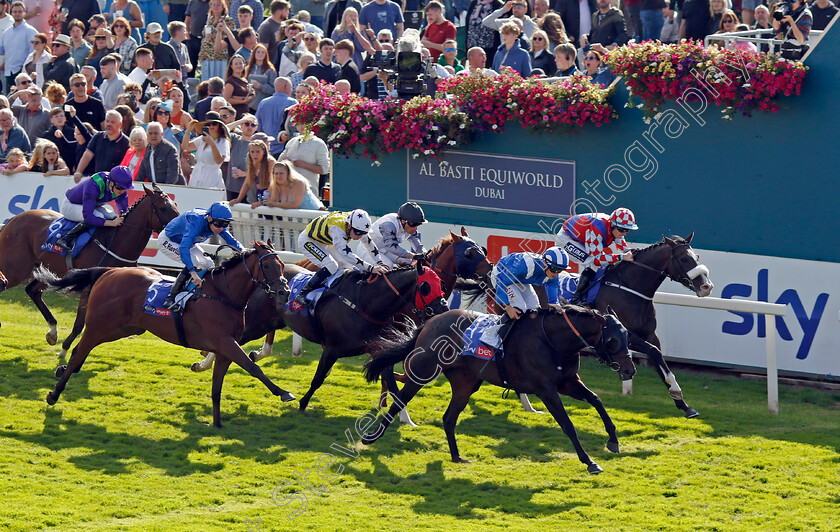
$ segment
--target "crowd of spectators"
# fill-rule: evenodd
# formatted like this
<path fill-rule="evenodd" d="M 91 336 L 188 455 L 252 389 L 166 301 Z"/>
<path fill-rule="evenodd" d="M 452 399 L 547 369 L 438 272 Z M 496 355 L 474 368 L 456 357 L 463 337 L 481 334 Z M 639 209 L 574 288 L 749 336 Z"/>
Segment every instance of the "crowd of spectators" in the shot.
<path fill-rule="evenodd" d="M 751 29 L 764 30 L 767 38 L 783 39 L 790 53 L 802 52 L 812 30 L 824 29 L 838 11 L 831 0 L 795 1 L 790 14 L 777 21 L 772 15 L 776 4 L 766 5 L 764 0 L 611 0 L 403 0 L 291 0 L 143 0 L 0 0 L 0 63 L 3 73 L 0 100 L 0 161 L 4 175 L 29 170 L 51 175 L 73 175 L 77 182 L 85 176 L 123 163 L 139 181 L 224 188 L 230 201 L 257 204 L 321 206 L 319 198 L 330 163 L 326 145 L 315 136 L 298 134 L 288 110 L 321 82 L 334 84 L 340 92 L 354 92 L 376 100 L 397 94 L 393 79 L 376 58 L 413 38 L 426 61 L 430 94 L 439 80 L 458 75 L 494 75 L 506 66 L 526 76 L 561 77 L 580 72 L 607 86 L 614 79 L 603 62 L 606 51 L 634 39 L 668 42 Z M 765 44 L 735 43 L 751 50 L 767 50 Z M 459 47 L 459 26 L 465 46 Z"/>

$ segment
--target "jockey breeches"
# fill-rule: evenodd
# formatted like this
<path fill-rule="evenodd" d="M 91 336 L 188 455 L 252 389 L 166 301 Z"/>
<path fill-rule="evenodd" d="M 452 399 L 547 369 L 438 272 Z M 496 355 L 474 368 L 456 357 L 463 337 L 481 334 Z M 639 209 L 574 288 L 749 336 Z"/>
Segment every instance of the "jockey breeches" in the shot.
<path fill-rule="evenodd" d="M 179 243 L 171 241 L 164 231 L 159 236 L 159 249 L 165 256 L 178 262 L 182 262 L 179 249 Z M 193 245 L 190 250 L 190 256 L 194 266 L 198 269 L 210 269 L 215 266 L 214 261 L 205 255 L 197 245 Z"/>

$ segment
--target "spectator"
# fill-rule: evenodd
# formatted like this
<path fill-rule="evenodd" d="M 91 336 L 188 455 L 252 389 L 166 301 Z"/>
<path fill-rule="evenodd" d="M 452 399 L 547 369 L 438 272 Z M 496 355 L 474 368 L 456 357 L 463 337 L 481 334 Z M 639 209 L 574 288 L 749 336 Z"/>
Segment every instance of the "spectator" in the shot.
<path fill-rule="evenodd" d="M 15 76 L 21 72 L 27 56 L 34 50 L 33 41 L 37 31 L 24 20 L 25 11 L 24 4 L 19 1 L 11 3 L 11 13 L 13 20 L 12 26 L 5 30 L 0 41 L 0 55 L 4 56 L 4 65 L 5 85 L 7 89 L 13 85 Z"/>
<path fill-rule="evenodd" d="M 95 35 L 97 29 L 101 27 L 108 29 L 108 24 L 106 18 L 101 14 L 96 14 L 88 19 L 87 30 L 85 38 L 90 41 L 92 41 Z"/>
<path fill-rule="evenodd" d="M 629 35 L 638 42 L 641 40 L 642 27 L 641 17 L 640 13 L 641 9 L 642 0 L 625 0 L 624 5 L 626 9 L 625 16 L 626 14 L 627 29 L 628 35 Z"/>
<path fill-rule="evenodd" d="M 137 44 L 142 43 L 140 29 L 145 26 L 143 15 L 140 6 L 132 0 L 113 0 L 110 6 L 110 10 L 107 14 L 107 19 L 112 24 L 116 23 L 117 19 L 122 18 L 126 21 L 130 29 L 130 35 Z"/>
<path fill-rule="evenodd" d="M 128 20 L 124 17 L 118 17 L 112 24 L 111 29 L 115 40 L 114 47 L 121 57 L 120 72 L 127 75 L 131 72 L 133 64 L 135 60 L 135 54 L 138 47 L 138 43 L 130 34 Z"/>
<path fill-rule="evenodd" d="M 236 21 L 236 25 L 237 29 L 253 28 L 254 11 L 250 6 L 244 5 L 239 6 L 238 9 L 234 9 L 233 2 L 229 7 L 230 12 L 235 12 L 237 16 Z M 239 0 L 234 0 L 235 2 Z"/>
<path fill-rule="evenodd" d="M 539 26 L 546 34 L 549 40 L 549 46 L 551 49 L 556 48 L 557 45 L 569 42 L 562 19 L 557 13 L 550 12 L 541 19 Z"/>
<path fill-rule="evenodd" d="M 466 31 L 466 37 L 465 42 L 467 50 L 477 47 L 483 48 L 485 56 L 490 58 L 491 63 L 496 50 L 501 43 L 498 31 L 484 25 L 482 21 L 498 9 L 502 8 L 504 4 L 498 0 L 471 0 L 467 10 L 465 27 Z"/>
<path fill-rule="evenodd" d="M 465 69 L 464 67 L 457 58 L 457 41 L 454 39 L 447 39 L 444 43 L 443 52 L 438 59 L 438 63 L 445 66 L 451 66 L 455 74 Z"/>
<path fill-rule="evenodd" d="M 31 150 L 31 145 L 28 137 L 25 131 L 20 125 L 16 124 L 12 110 L 8 109 L 0 109 L 0 161 L 5 161 L 10 150 L 16 148 L 20 149 L 23 153 L 29 153 Z"/>
<path fill-rule="evenodd" d="M 184 110 L 184 95 L 183 90 L 177 87 L 173 87 L 169 91 L 167 95 L 172 104 L 171 119 L 172 124 L 183 129 L 187 126 L 192 119 L 189 113 Z"/>
<path fill-rule="evenodd" d="M 425 10 L 426 18 L 428 23 L 423 33 L 422 45 L 430 50 L 433 61 L 437 61 L 444 49 L 444 43 L 448 40 L 452 40 L 456 38 L 457 34 L 457 30 L 455 26 L 452 22 L 445 19 L 443 5 L 436 0 L 431 0 L 426 6 Z"/>
<path fill-rule="evenodd" d="M 67 92 L 63 86 L 53 81 L 48 81 L 45 86 L 44 94 L 49 104 L 50 109 L 57 106 L 63 106 L 66 100 Z"/>
<path fill-rule="evenodd" d="M 221 168 L 222 163 L 229 160 L 230 144 L 228 129 L 222 121 L 217 113 L 209 112 L 206 121 L 200 123 L 195 121 L 191 122 L 188 127 L 181 144 L 181 150 L 185 152 L 195 152 L 196 164 L 190 177 L 189 186 L 225 189 Z M 190 133 L 200 136 L 190 140 Z M 203 126 L 207 126 L 207 132 L 202 132 Z"/>
<path fill-rule="evenodd" d="M 487 27 L 500 31 L 503 25 L 510 21 L 506 18 L 504 19 L 500 18 L 508 12 L 512 13 L 511 18 L 515 18 L 520 20 L 522 24 L 521 32 L 529 41 L 533 34 L 538 28 L 536 23 L 527 15 L 528 9 L 527 0 L 508 0 L 502 7 L 494 11 L 482 20 L 482 24 Z M 504 34 L 502 34 L 502 40 L 504 40 Z"/>
<path fill-rule="evenodd" d="M 186 185 L 186 180 L 181 170 L 178 155 L 179 150 L 170 142 L 163 138 L 163 128 L 158 122 L 149 123 L 147 130 L 148 146 L 140 163 L 139 169 L 136 175 L 136 180 L 162 184 Z"/>
<path fill-rule="evenodd" d="M 180 21 L 184 21 L 185 19 L 188 0 L 162 0 L 162 10 L 167 16 L 169 22 Z M 170 39 L 173 35 L 171 29 L 167 28 L 170 34 Z"/>
<path fill-rule="evenodd" d="M 72 118 L 75 126 L 74 131 L 74 135 L 76 150 L 75 156 L 70 166 L 72 166 L 74 171 L 78 168 L 78 164 L 84 155 L 86 151 L 87 144 L 97 132 L 91 124 L 78 121 L 78 117 L 74 116 L 74 111 L 71 111 Z"/>
<path fill-rule="evenodd" d="M 320 26 L 312 23 L 312 19 L 313 17 L 310 11 L 302 9 L 297 12 L 296 17 L 303 25 L 307 33 L 314 33 L 323 36 L 323 31 Z M 324 10 L 324 2 L 319 2 L 320 6 L 318 9 Z M 324 19 L 321 15 L 318 19 Z"/>
<path fill-rule="evenodd" d="M 335 88 L 338 94 L 342 95 L 350 93 L 352 88 L 350 82 L 344 79 L 340 79 L 335 82 Z"/>
<path fill-rule="evenodd" d="M 239 31 L 238 40 L 241 44 L 240 48 L 237 50 L 236 54 L 242 56 L 245 61 L 249 61 L 252 53 L 258 43 L 256 33 L 253 28 L 247 27 Z"/>
<path fill-rule="evenodd" d="M 541 69 L 547 77 L 552 77 L 556 69 L 554 54 L 550 52 L 547 35 L 541 30 L 537 30 L 533 35 L 531 41 L 531 46 L 530 50 L 533 69 Z"/>
<path fill-rule="evenodd" d="M 295 0 L 292 6 L 297 18 L 306 25 L 308 25 L 323 29 L 324 23 L 324 17 L 326 9 L 326 2 L 317 0 Z M 312 31 L 310 28 L 306 31 Z"/>
<path fill-rule="evenodd" d="M 492 70 L 486 68 L 487 55 L 483 48 L 475 46 L 469 49 L 467 53 L 467 61 L 465 70 L 461 71 L 461 74 L 470 74 L 475 73 L 491 75 L 497 74 Z"/>
<path fill-rule="evenodd" d="M 100 68 L 100 61 L 106 56 L 110 54 L 114 51 L 114 41 L 110 31 L 103 27 L 96 30 L 94 45 L 89 54 L 85 62 L 85 66 L 93 67 L 96 71 L 96 76 L 93 85 L 99 87 L 103 80 Z"/>
<path fill-rule="evenodd" d="M 29 171 L 43 173 L 45 177 L 56 175 L 65 176 L 69 175 L 70 171 L 66 163 L 60 155 L 58 147 L 51 141 L 44 139 L 40 139 L 36 144 L 29 166 Z"/>
<path fill-rule="evenodd" d="M 598 10 L 595 0 L 557 0 L 554 9 L 560 16 L 562 20 L 568 40 L 577 45 L 580 41 L 580 36 L 584 34 L 589 34 L 591 30 L 592 15 Z"/>
<path fill-rule="evenodd" d="M 682 18 L 680 24 L 680 39 L 689 39 L 699 41 L 703 41 L 708 33 L 709 22 L 711 18 L 710 11 L 709 0 L 685 0 L 683 4 Z"/>
<path fill-rule="evenodd" d="M 163 101 L 159 98 L 150 98 L 146 105 L 142 119 L 142 124 L 150 124 L 156 120 L 157 110 Z"/>
<path fill-rule="evenodd" d="M 751 42 L 740 41 L 736 41 L 729 44 L 728 48 L 733 49 L 740 49 L 752 53 L 757 53 L 758 49 L 755 44 Z M 749 31 L 749 27 L 745 24 L 738 24 L 735 29 L 736 32 Z"/>
<path fill-rule="evenodd" d="M 249 25 L 254 28 L 258 28 L 264 20 L 264 8 L 262 3 L 258 0 L 231 0 L 229 7 L 229 11 L 233 13 L 240 13 L 241 7 L 248 7 L 251 11 L 252 20 Z M 241 29 L 248 26 L 242 26 L 237 20 L 236 28 Z"/>
<path fill-rule="evenodd" d="M 272 0 L 269 9 L 272 15 L 263 21 L 258 28 L 259 41 L 266 46 L 269 54 L 269 58 L 274 58 L 277 54 L 277 36 L 281 28 L 282 23 L 289 18 L 290 4 L 284 0 Z"/>
<path fill-rule="evenodd" d="M 5 156 L 5 161 L 1 166 L 3 175 L 12 175 L 16 173 L 27 171 L 30 169 L 29 168 L 25 158 L 25 153 L 19 148 L 11 148 Z"/>
<path fill-rule="evenodd" d="M 194 67 L 198 65 L 198 58 L 204 36 L 205 28 L 209 10 L 209 0 L 189 0 L 186 10 L 184 22 L 187 27 L 189 34 L 189 38 L 186 42 L 188 52 L 190 60 L 189 61 Z M 191 77 L 195 77 L 196 69 L 194 68 L 191 73 Z"/>
<path fill-rule="evenodd" d="M 276 69 L 268 57 L 268 52 L 266 47 L 262 44 L 256 44 L 249 60 L 246 75 L 248 82 L 254 87 L 255 91 L 254 97 L 249 104 L 249 109 L 255 111 L 262 100 L 274 93 L 274 81 L 277 76 Z"/>
<path fill-rule="evenodd" d="M 129 137 L 129 147 L 119 165 L 128 167 L 134 179 L 137 179 L 140 163 L 147 149 L 148 143 L 146 133 L 142 127 L 136 127 L 131 130 Z"/>
<path fill-rule="evenodd" d="M 119 165 L 129 148 L 129 138 L 121 132 L 122 117 L 118 111 L 110 110 L 106 114 L 104 130 L 94 135 L 86 146 L 85 152 L 78 164 L 74 177 L 77 184 L 84 175 L 90 175 L 102 171 L 108 171 L 112 168 Z M 93 161 L 93 169 L 87 173 L 88 166 Z"/>
<path fill-rule="evenodd" d="M 305 51 L 311 53 L 315 56 L 316 60 L 320 55 L 319 48 L 319 44 L 322 37 L 313 33 L 309 32 L 305 34 L 303 40 Z"/>
<path fill-rule="evenodd" d="M 128 76 L 131 81 L 142 86 L 147 80 L 149 71 L 152 70 L 154 63 L 154 58 L 151 50 L 147 48 L 138 48 L 135 55 L 136 67 L 130 72 Z"/>
<path fill-rule="evenodd" d="M 76 160 L 75 156 L 77 144 L 74 137 L 74 127 L 67 123 L 67 116 L 62 106 L 58 106 L 52 108 L 49 112 L 51 126 L 47 131 L 44 138 L 54 143 L 58 148 L 62 159 L 70 166 L 75 166 Z"/>
<path fill-rule="evenodd" d="M 666 5 L 664 0 L 642 0 L 640 8 L 640 16 L 642 24 L 642 41 L 654 40 L 658 40 L 661 34 L 664 21 L 662 10 Z"/>
<path fill-rule="evenodd" d="M 389 44 L 393 46 L 394 42 L 393 41 L 393 36 L 390 30 L 384 29 L 377 34 L 377 40 L 380 45 L 385 44 Z"/>
<path fill-rule="evenodd" d="M 818 0 L 809 7 L 812 14 L 812 23 L 811 30 L 824 30 L 837 13 L 838 9 L 832 1 L 828 0 Z M 745 22 L 749 24 L 745 9 L 743 17 Z"/>
<path fill-rule="evenodd" d="M 679 37 L 679 26 L 675 11 L 671 7 L 669 0 L 666 0 L 666 7 L 662 9 L 664 21 L 663 28 L 659 40 L 664 44 L 677 44 Z"/>
<path fill-rule="evenodd" d="M 42 95 L 41 89 L 33 84 L 28 89 L 29 97 L 26 106 L 12 106 L 12 110 L 19 126 L 23 128 L 27 135 L 31 146 L 33 146 L 38 139 L 43 137 L 49 129 L 50 125 L 49 113 L 43 109 L 41 105 Z"/>
<path fill-rule="evenodd" d="M 161 26 L 165 25 L 170 21 L 163 9 L 162 0 L 144 0 L 141 4 L 141 9 L 143 12 L 143 18 L 146 26 L 155 23 Z M 168 31 L 164 31 L 162 37 L 164 41 L 169 39 Z"/>
<path fill-rule="evenodd" d="M 187 26 L 182 22 L 176 20 L 169 23 L 168 28 L 171 37 L 167 44 L 172 47 L 179 63 L 182 75 L 182 80 L 186 80 L 190 72 L 193 71 L 193 65 L 191 62 L 187 47 L 184 42 L 187 37 Z"/>
<path fill-rule="evenodd" d="M 349 90 L 357 94 L 361 93 L 361 84 L 359 71 L 358 67 L 354 64 L 352 59 L 354 47 L 352 42 L 346 39 L 337 43 L 335 47 L 335 57 L 340 69 L 337 80 L 346 80 L 350 86 Z"/>
<path fill-rule="evenodd" d="M 599 83 L 606 87 L 610 85 L 615 78 L 613 74 L 603 65 L 603 57 L 601 53 L 592 49 L 585 54 L 584 63 L 586 70 L 586 74 L 592 79 L 594 83 Z"/>
<path fill-rule="evenodd" d="M 131 108 L 125 105 L 118 105 L 113 109 L 120 113 L 122 120 L 121 130 L 126 136 L 130 136 L 131 131 L 138 125 L 136 120 L 134 117 L 134 113 Z"/>
<path fill-rule="evenodd" d="M 168 44 L 161 41 L 163 34 L 163 29 L 160 24 L 154 22 L 149 24 L 146 30 L 146 43 L 138 47 L 141 49 L 148 49 L 152 51 L 154 58 L 154 62 L 156 69 L 171 69 L 180 72 L 182 66 L 173 48 Z"/>
<path fill-rule="evenodd" d="M 261 140 L 267 144 L 274 139 L 258 131 L 258 123 L 255 116 L 247 114 L 239 120 L 228 125 L 228 130 L 238 125 L 240 132 L 231 131 L 231 154 L 225 177 L 225 181 L 227 192 L 227 200 L 231 200 L 237 198 L 242 187 L 243 180 L 247 175 L 247 161 L 250 141 L 255 140 Z M 247 201 L 251 202 L 256 201 L 256 197 L 255 193 L 247 196 Z"/>
<path fill-rule="evenodd" d="M 229 105 L 226 99 L 222 96 L 218 96 L 213 98 L 211 102 L 210 110 L 211 112 L 220 113 L 221 109 Z"/>
<path fill-rule="evenodd" d="M 501 72 L 501 67 L 507 66 L 518 72 L 523 78 L 528 77 L 532 69 L 531 64 L 530 55 L 524 50 L 520 48 L 519 42 L 520 30 L 519 25 L 513 22 L 506 22 L 500 29 L 502 44 L 497 51 L 494 60 L 494 65 L 493 69 L 497 72 Z"/>
<path fill-rule="evenodd" d="M 285 38 L 283 41 L 279 41 L 277 45 L 278 52 L 274 62 L 277 68 L 279 76 L 287 76 L 297 70 L 297 63 L 304 50 L 302 43 L 303 35 L 303 26 L 298 21 L 290 20 L 283 25 L 281 31 Z"/>
<path fill-rule="evenodd" d="M 159 104 L 155 112 L 154 121 L 160 123 L 163 129 L 163 138 L 175 145 L 179 145 L 184 136 L 182 130 L 173 124 L 171 119 L 172 107 L 172 101 L 166 100 Z"/>
<path fill-rule="evenodd" d="M 269 199 L 265 201 L 266 206 L 288 209 L 326 210 L 323 204 L 313 192 L 306 178 L 301 175 L 288 160 L 276 162 L 272 170 L 272 177 L 269 189 Z"/>
<path fill-rule="evenodd" d="M 772 24 L 775 31 L 777 32 L 776 39 L 783 40 L 780 54 L 782 58 L 793 60 L 800 60 L 808 48 L 807 44 L 808 42 L 812 24 L 812 17 L 811 12 L 804 0 L 795 0 L 792 4 L 792 10 L 779 21 L 774 17 Z"/>
<path fill-rule="evenodd" d="M 230 201 L 230 206 L 247 200 L 253 208 L 263 205 L 270 198 L 269 187 L 271 180 L 271 171 L 276 162 L 274 158 L 269 155 L 266 143 L 261 140 L 251 140 L 248 146 L 248 154 L 246 162 L 246 175 L 237 197 Z M 247 199 L 251 196 L 255 199 Z"/>
<path fill-rule="evenodd" d="M 628 42 L 629 38 L 627 34 L 624 17 L 620 9 L 611 6 L 610 0 L 597 0 L 598 11 L 592 15 L 591 30 L 589 34 L 582 35 L 580 41 L 581 46 L 586 50 L 588 46 L 601 45 L 595 48 L 603 53 L 607 49 L 611 50 L 618 46 L 622 46 Z"/>
<path fill-rule="evenodd" d="M 349 7 L 353 7 L 357 12 L 361 11 L 363 4 L 358 0 L 329 0 L 324 7 L 324 19 L 323 24 L 319 26 L 324 30 L 324 35 L 331 35 L 335 28 L 339 24 L 342 19 L 344 10 Z"/>
<path fill-rule="evenodd" d="M 332 62 L 332 58 L 334 50 L 334 42 L 330 39 L 326 38 L 321 40 L 319 44 L 320 52 L 320 58 L 316 63 L 308 67 L 304 72 L 304 79 L 312 76 L 324 82 L 332 84 L 338 79 L 338 75 L 340 71 L 340 67 L 336 64 Z"/>
<path fill-rule="evenodd" d="M 306 135 L 297 135 L 288 141 L 278 160 L 288 160 L 303 177 L 308 181 L 310 188 L 314 191 L 318 191 L 320 175 L 328 172 L 330 167 L 329 152 L 323 140 L 310 133 Z"/>
<path fill-rule="evenodd" d="M 102 102 L 102 96 L 100 91 L 94 84 L 97 74 L 97 70 L 91 66 L 82 66 L 80 69 L 80 73 L 85 77 L 86 83 L 86 92 L 88 96 L 96 99 Z"/>
<path fill-rule="evenodd" d="M 714 33 L 717 34 L 721 34 L 734 32 L 736 27 L 739 23 L 737 15 L 731 10 L 726 9 L 724 12 L 720 20 L 718 28 Z M 724 40 L 710 40 L 710 44 L 714 44 L 720 46 L 724 46 Z"/>
<path fill-rule="evenodd" d="M 43 65 L 43 79 L 45 83 L 53 81 L 63 86 L 65 90 L 70 91 L 70 76 L 77 72 L 77 67 L 75 62 L 70 53 L 72 43 L 69 37 L 65 35 L 57 35 L 53 43 L 53 52 L 55 54 L 49 62 Z"/>
<path fill-rule="evenodd" d="M 120 61 L 119 55 L 113 54 L 109 54 L 100 61 L 100 71 L 103 78 L 103 82 L 100 88 L 103 98 L 102 103 L 106 110 L 114 108 L 117 104 L 117 97 L 124 92 L 124 86 L 132 81 L 128 77 L 118 71 Z"/>
<path fill-rule="evenodd" d="M 390 0 L 372 0 L 363 6 L 359 11 L 359 21 L 362 26 L 370 29 L 376 34 L 383 29 L 389 29 L 397 40 L 401 37 L 404 30 L 404 21 L 400 5 Z"/>
<path fill-rule="evenodd" d="M 534 8 L 534 17 L 535 21 L 537 21 L 546 15 L 550 10 L 550 8 L 548 0 L 535 0 L 533 4 Z"/>
<path fill-rule="evenodd" d="M 66 103 L 74 107 L 79 118 L 83 122 L 87 122 L 98 125 L 104 125 L 105 115 L 105 110 L 101 101 L 87 95 L 87 82 L 83 74 L 74 74 L 71 78 L 71 88 L 73 92 L 73 98 Z"/>
<path fill-rule="evenodd" d="M 576 64 L 577 51 L 574 45 L 570 43 L 565 43 L 557 46 L 554 50 L 556 71 L 555 72 L 555 76 L 562 77 L 570 76 L 578 71 Z"/>
<path fill-rule="evenodd" d="M 43 87 L 44 81 L 44 75 L 43 70 L 45 65 L 54 57 L 51 53 L 50 47 L 48 45 L 48 39 L 46 34 L 42 33 L 37 33 L 32 41 L 33 51 L 28 55 L 24 61 L 23 70 L 27 72 L 34 80 L 37 86 Z"/>
<path fill-rule="evenodd" d="M 69 33 L 71 40 L 71 55 L 78 69 L 83 66 L 93 46 L 85 40 L 85 24 L 79 20 L 73 20 L 69 25 Z"/>
<path fill-rule="evenodd" d="M 710 0 L 710 19 L 706 31 L 706 35 L 713 34 L 719 31 L 721 26 L 721 21 L 726 10 L 726 0 Z"/>
<path fill-rule="evenodd" d="M 354 52 L 352 59 L 358 69 L 363 63 L 362 50 L 367 51 L 369 55 L 375 53 L 375 48 L 371 41 L 374 38 L 365 34 L 366 30 L 359 25 L 358 14 L 354 7 L 349 7 L 344 10 L 340 24 L 334 29 L 331 35 L 332 40 L 337 43 L 341 40 L 348 39 L 354 46 Z"/>
<path fill-rule="evenodd" d="M 269 136 L 276 137 L 283 126 L 283 115 L 285 110 L 292 105 L 296 104 L 298 101 L 291 97 L 291 81 L 285 77 L 277 77 L 274 83 L 275 93 L 270 97 L 263 100 L 259 105 L 256 115 L 257 120 L 259 124 L 259 130 Z M 275 140 L 271 142 L 269 153 L 274 156 L 278 155 L 283 149 L 283 145 L 279 141 Z"/>
<path fill-rule="evenodd" d="M 100 7 L 97 0 L 66 0 L 66 6 L 63 2 L 62 7 L 68 10 L 64 17 L 64 21 L 60 33 L 69 34 L 68 27 L 75 21 L 87 21 L 94 15 L 100 12 Z M 84 28 L 82 28 L 84 35 Z"/>
<path fill-rule="evenodd" d="M 317 59 L 315 55 L 307 51 L 302 54 L 298 63 L 298 71 L 290 75 L 290 79 L 292 83 L 293 90 L 302 84 L 304 79 L 304 73 L 308 67 L 315 63 Z M 367 59 L 362 63 L 364 64 L 369 60 Z M 371 54 L 368 58 L 372 58 Z"/>
<path fill-rule="evenodd" d="M 228 60 L 228 52 L 226 40 L 232 41 L 231 44 L 238 48 L 238 43 L 233 36 L 230 29 L 234 26 L 233 20 L 228 14 L 227 7 L 224 0 L 211 0 L 209 12 L 199 55 L 201 63 L 201 70 L 202 80 L 208 80 L 212 77 L 223 76 Z"/>
<path fill-rule="evenodd" d="M 7 0 L 3 0 L 0 4 L 0 40 L 1 42 L 3 32 L 8 29 L 13 25 L 14 21 L 13 17 L 7 12 L 8 3 Z M 3 86 L 4 91 L 8 91 L 8 87 L 5 86 L 5 78 L 0 75 L 0 80 L 2 80 L 4 87 Z M 4 57 L 0 54 L 0 65 L 2 65 L 4 61 Z"/>
<path fill-rule="evenodd" d="M 286 110 L 283 122 L 283 128 L 280 132 L 279 139 L 284 143 L 299 133 L 293 123 L 293 121 L 289 112 L 292 108 Z M 300 102 L 314 90 L 311 86 L 305 83 L 301 83 L 295 90 L 295 98 Z M 378 94 L 376 98 L 372 99 L 378 99 Z"/>
<path fill-rule="evenodd" d="M 236 119 L 241 118 L 249 109 L 248 104 L 254 99 L 255 95 L 254 89 L 250 86 L 246 77 L 246 63 L 242 56 L 238 55 L 234 55 L 229 62 L 226 73 L 226 79 L 223 94 L 226 100 L 231 103 L 236 111 Z"/>

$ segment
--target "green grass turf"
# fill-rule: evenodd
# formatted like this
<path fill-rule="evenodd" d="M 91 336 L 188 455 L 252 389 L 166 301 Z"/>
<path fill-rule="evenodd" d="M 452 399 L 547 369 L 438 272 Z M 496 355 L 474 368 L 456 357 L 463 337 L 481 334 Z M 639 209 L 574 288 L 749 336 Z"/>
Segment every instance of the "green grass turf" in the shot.
<path fill-rule="evenodd" d="M 231 368 L 223 390 L 221 431 L 211 427 L 210 373 L 194 374 L 188 369 L 198 353 L 161 342 L 149 333 L 97 347 L 53 408 L 46 405 L 44 396 L 53 387 L 57 348 L 46 346 L 42 318 L 18 287 L 0 298 L 0 530 L 411 530 L 840 530 L 839 393 L 781 387 L 781 414 L 767 414 L 765 384 L 702 373 L 677 373 L 688 402 L 702 413 L 694 420 L 683 419 L 651 368 L 640 367 L 632 396 L 621 396 L 617 375 L 592 360 L 583 360 L 583 380 L 602 397 L 617 426 L 622 453 L 607 453 L 604 429 L 594 409 L 571 399 L 564 400 L 584 447 L 606 472 L 592 477 L 576 457 L 569 442 L 550 416 L 524 413 L 513 395 L 502 400 L 500 389 L 487 385 L 475 394 L 456 428 L 461 452 L 472 464 L 451 464 L 441 421 L 450 394 L 444 377 L 422 390 L 409 407 L 417 428 L 393 426 L 383 438 L 353 458 L 330 449 L 332 443 L 346 447 L 345 429 L 355 435 L 355 418 L 370 411 L 379 387 L 363 383 L 360 356 L 339 362 L 304 414 L 297 412 L 297 402 L 284 404 L 236 366 Z M 273 357 L 260 362 L 270 379 L 299 396 L 304 394 L 317 365 L 319 347 L 306 343 L 304 357 L 291 358 L 289 333 L 279 331 Z M 316 494 L 307 491 L 293 475 L 306 473 L 314 490 L 323 484 L 313 472 L 319 455 L 332 452 L 343 470 Z M 75 301 L 51 296 L 46 300 L 58 312 L 60 340 L 68 333 Z M 306 509 L 292 521 L 286 515 L 301 510 L 300 498 L 281 508 L 271 500 L 306 491 Z"/>

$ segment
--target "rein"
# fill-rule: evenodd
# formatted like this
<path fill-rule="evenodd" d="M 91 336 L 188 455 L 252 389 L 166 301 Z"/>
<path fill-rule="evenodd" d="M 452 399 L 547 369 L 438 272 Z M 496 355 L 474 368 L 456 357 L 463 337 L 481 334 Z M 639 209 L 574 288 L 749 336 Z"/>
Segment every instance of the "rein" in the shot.
<path fill-rule="evenodd" d="M 130 228 L 152 231 L 151 227 L 129 224 L 124 221 L 121 225 L 116 227 L 111 233 L 107 246 L 106 246 L 96 238 L 92 238 L 93 243 L 103 251 L 104 253 L 96 265 L 100 266 L 108 255 L 118 260 L 127 264 L 136 264 L 137 260 L 129 260 L 118 255 L 114 252 L 110 250 L 116 239 L 116 235 L 123 226 Z M 159 213 L 155 207 L 153 198 L 146 193 L 133 207 L 136 207 L 141 202 L 148 198 L 152 203 L 151 208 L 162 227 L 166 225 L 161 218 Z M 130 208 L 126 214 L 133 212 L 134 208 Z"/>
<path fill-rule="evenodd" d="M 670 255 L 668 264 L 669 268 L 665 270 L 661 270 L 635 260 L 626 262 L 628 263 L 656 273 L 661 278 L 660 282 L 666 278 L 670 280 L 690 287 L 694 277 L 707 271 L 701 264 L 691 270 L 693 273 L 696 269 L 697 274 L 692 277 L 678 265 L 683 275 L 679 278 L 672 275 L 669 271 L 670 267 L 674 260 L 675 256 L 675 250 L 679 247 L 689 247 L 688 243 L 680 243 L 670 249 Z M 619 283 L 603 280 L 604 285 L 620 289 L 648 301 L 653 301 L 653 295 L 649 296 L 628 287 L 624 285 L 619 272 L 616 269 L 619 279 Z"/>
<path fill-rule="evenodd" d="M 219 297 L 212 296 L 201 292 L 198 296 L 220 302 L 232 308 L 238 312 L 244 312 L 245 305 L 238 305 L 233 302 L 234 298 L 226 276 L 227 268 L 222 272 L 226 291 L 228 294 L 229 300 Z M 247 265 L 247 260 L 243 258 L 242 263 L 252 282 L 262 289 L 272 297 L 278 292 L 270 287 L 270 285 L 280 280 L 280 278 L 267 282 L 260 281 L 253 275 L 250 269 Z M 258 264 L 263 277 L 267 279 L 262 263 L 263 259 L 273 256 L 279 256 L 279 252 L 275 251 L 264 255 L 258 258 Z M 218 284 L 215 278 L 216 271 L 212 270 L 210 274 L 212 283 L 218 288 Z"/>
<path fill-rule="evenodd" d="M 574 326 L 571 322 L 565 310 L 561 308 L 559 312 L 560 312 L 565 319 L 566 322 L 572 331 L 583 344 L 585 348 L 590 348 L 592 347 L 582 336 L 579 332 Z M 553 350 L 557 352 L 561 352 L 562 351 L 553 344 L 548 336 L 544 326 L 545 318 L 547 314 L 543 314 L 541 322 L 541 328 L 543 336 L 549 345 Z"/>

